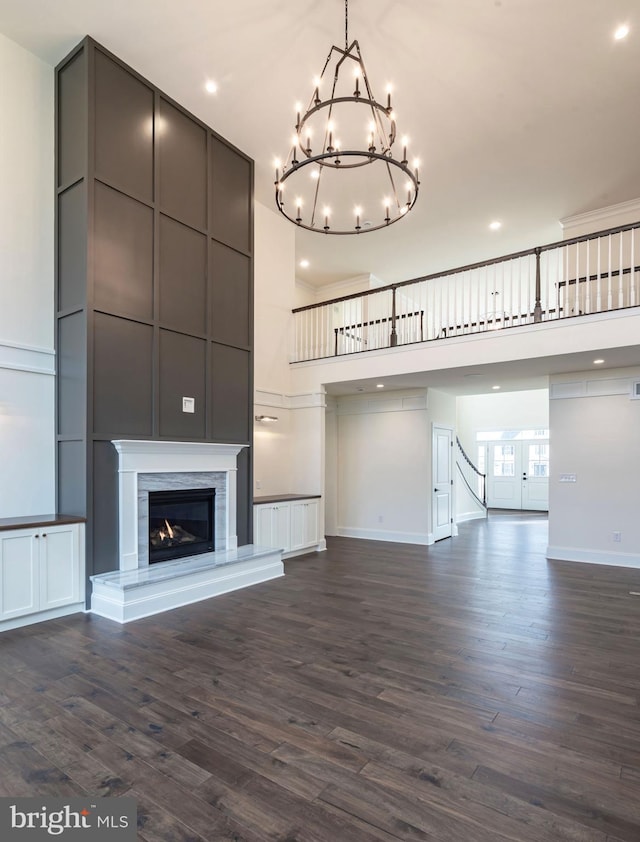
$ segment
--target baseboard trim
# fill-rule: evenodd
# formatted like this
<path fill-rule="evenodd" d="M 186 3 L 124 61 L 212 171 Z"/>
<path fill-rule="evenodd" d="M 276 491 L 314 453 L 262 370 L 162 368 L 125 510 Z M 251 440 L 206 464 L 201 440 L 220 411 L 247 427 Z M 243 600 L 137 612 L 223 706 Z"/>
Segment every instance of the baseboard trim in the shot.
<path fill-rule="evenodd" d="M 434 543 L 433 536 L 427 533 L 409 533 L 381 530 L 364 529 L 345 527 L 338 527 L 338 536 L 343 537 L 359 538 L 367 540 L 426 545 Z"/>
<path fill-rule="evenodd" d="M 282 559 L 285 560 L 293 558 L 297 556 L 305 555 L 313 553 L 326 551 L 327 547 L 325 538 L 323 540 L 314 545 L 309 546 L 295 550 L 284 552 L 282 552 Z"/>
<path fill-rule="evenodd" d="M 5 631 L 54 619 L 85 611 L 85 606 L 84 602 L 77 602 L 69 605 L 43 611 L 7 620 L 0 622 L 0 632 Z"/>
<path fill-rule="evenodd" d="M 640 569 L 640 555 L 628 553 L 619 553 L 603 551 L 584 550 L 580 548 L 562 547 L 549 545 L 546 551 L 546 558 L 554 560 L 559 560 L 602 565 Z"/>
<path fill-rule="evenodd" d="M 474 511 L 462 513 L 456 516 L 456 523 L 460 523 L 473 520 L 480 519 L 485 519 L 487 515 L 486 511 Z"/>

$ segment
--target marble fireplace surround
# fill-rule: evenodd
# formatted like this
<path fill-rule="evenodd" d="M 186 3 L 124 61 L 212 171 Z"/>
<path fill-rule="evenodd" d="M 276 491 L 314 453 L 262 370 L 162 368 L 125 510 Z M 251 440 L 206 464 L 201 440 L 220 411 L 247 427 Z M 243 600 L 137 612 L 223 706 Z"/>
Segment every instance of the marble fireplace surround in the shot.
<path fill-rule="evenodd" d="M 155 441 L 119 440 L 113 442 L 119 457 L 119 569 L 92 576 L 91 612 L 119 623 L 126 623 L 246 587 L 262 583 L 284 575 L 281 550 L 252 544 L 238 547 L 236 489 L 237 457 L 244 445 Z M 148 494 L 150 490 L 165 490 L 208 486 L 216 487 L 215 518 L 215 551 L 152 564 L 148 564 Z"/>
<path fill-rule="evenodd" d="M 130 440 L 114 440 L 113 444 L 118 454 L 119 466 L 119 571 L 133 570 L 148 567 L 148 491 L 211 487 L 216 488 L 215 507 L 215 552 L 237 549 L 236 504 L 236 487 L 237 455 L 247 445 L 185 442 Z"/>

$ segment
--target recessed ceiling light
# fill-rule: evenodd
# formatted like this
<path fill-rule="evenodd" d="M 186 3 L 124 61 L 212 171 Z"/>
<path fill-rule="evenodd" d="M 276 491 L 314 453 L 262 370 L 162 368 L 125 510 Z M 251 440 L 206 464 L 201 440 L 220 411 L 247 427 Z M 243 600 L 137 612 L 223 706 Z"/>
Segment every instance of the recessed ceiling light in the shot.
<path fill-rule="evenodd" d="M 502 223 L 497 220 L 493 220 L 489 225 L 490 230 L 498 230 L 502 227 Z"/>
<path fill-rule="evenodd" d="M 301 260 L 300 260 L 299 264 L 301 268 L 308 268 L 310 264 L 308 259 L 303 259 Z"/>
<path fill-rule="evenodd" d="M 595 359 L 593 362 L 593 364 L 600 365 L 598 364 L 602 364 L 606 361 L 603 359 L 602 359 L 598 358 L 600 359 Z"/>
<path fill-rule="evenodd" d="M 619 25 L 614 33 L 614 40 L 622 40 L 627 37 L 630 31 L 630 27 L 627 23 Z"/>
<path fill-rule="evenodd" d="M 496 390 L 500 390 L 501 388 L 501 386 L 497 385 L 495 385 L 491 387 L 493 388 L 491 389 Z"/>
<path fill-rule="evenodd" d="M 376 384 L 376 388 L 380 389 L 384 388 L 384 384 Z"/>
<path fill-rule="evenodd" d="M 218 88 L 217 84 L 212 80 L 208 80 L 205 85 L 205 90 L 210 94 L 214 94 L 217 92 Z"/>

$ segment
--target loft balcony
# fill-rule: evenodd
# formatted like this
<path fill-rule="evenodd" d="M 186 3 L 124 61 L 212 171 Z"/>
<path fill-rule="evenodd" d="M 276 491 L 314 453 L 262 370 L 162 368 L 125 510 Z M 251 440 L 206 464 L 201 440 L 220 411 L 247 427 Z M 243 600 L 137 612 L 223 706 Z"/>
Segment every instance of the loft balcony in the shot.
<path fill-rule="evenodd" d="M 639 222 L 542 246 L 490 260 L 294 309 L 295 347 L 292 362 L 300 362 L 346 356 L 402 346 L 417 346 L 453 337 L 491 332 L 513 331 L 522 326 L 579 319 L 584 316 L 640 307 L 640 226 Z"/>

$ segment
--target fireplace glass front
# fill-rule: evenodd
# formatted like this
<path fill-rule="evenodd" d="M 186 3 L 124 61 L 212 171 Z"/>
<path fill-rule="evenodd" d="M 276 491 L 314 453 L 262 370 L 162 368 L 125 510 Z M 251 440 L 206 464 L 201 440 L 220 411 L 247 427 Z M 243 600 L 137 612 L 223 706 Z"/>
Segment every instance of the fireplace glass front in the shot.
<path fill-rule="evenodd" d="M 185 489 L 170 491 L 149 492 L 149 563 L 152 563 L 214 551 L 214 514 L 215 488 L 203 489 Z"/>

